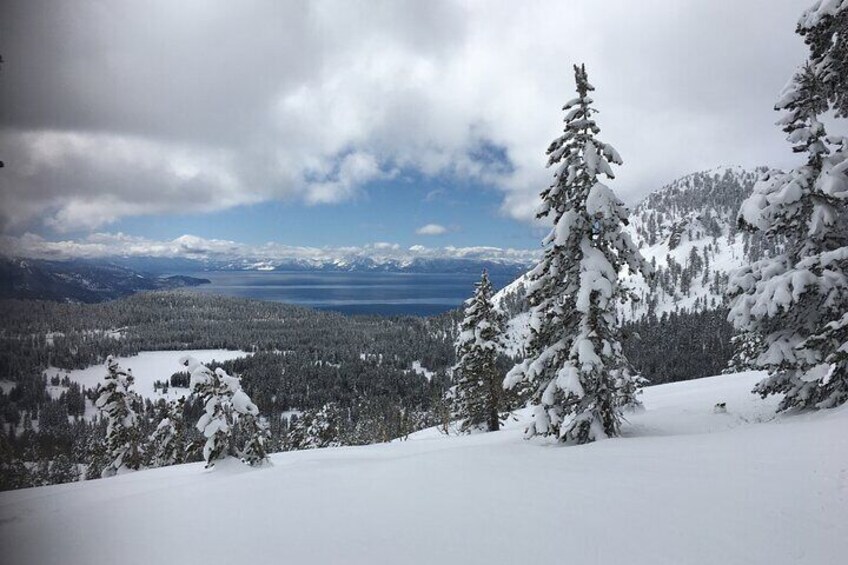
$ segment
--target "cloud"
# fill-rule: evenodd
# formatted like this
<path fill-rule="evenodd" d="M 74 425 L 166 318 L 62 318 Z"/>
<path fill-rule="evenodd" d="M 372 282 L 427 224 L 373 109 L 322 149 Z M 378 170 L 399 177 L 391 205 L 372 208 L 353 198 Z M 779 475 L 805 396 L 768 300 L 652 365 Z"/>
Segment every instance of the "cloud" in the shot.
<path fill-rule="evenodd" d="M 416 234 L 421 235 L 433 236 L 442 235 L 448 232 L 447 228 L 439 224 L 430 223 L 432 224 L 427 224 L 421 227 L 416 230 Z"/>
<path fill-rule="evenodd" d="M 379 242 L 364 246 L 332 247 L 316 247 L 290 246 L 274 242 L 258 245 L 250 245 L 228 240 L 208 239 L 192 235 L 184 235 L 172 240 L 156 240 L 117 233 L 96 232 L 80 240 L 50 241 L 36 234 L 26 233 L 20 236 L 0 236 L 0 255 L 10 257 L 59 260 L 78 259 L 97 259 L 121 257 L 181 258 L 198 260 L 256 262 L 293 261 L 318 263 L 359 258 L 370 258 L 376 260 L 411 260 L 417 258 L 441 259 L 446 258 L 496 261 L 528 265 L 539 258 L 539 251 L 493 247 L 431 247 L 415 245 L 406 249 L 395 243 Z"/>
<path fill-rule="evenodd" d="M 783 166 L 794 159 L 774 124 L 773 100 L 804 54 L 803 41 L 792 32 L 802 7 L 796 0 L 698 1 L 682 3 L 671 0 L 530 3 L 457 1 L 352 3 L 346 1 L 173 3 L 167 0 L 133 3 L 86 0 L 44 8 L 37 3 L 13 0 L 0 6 L 0 50 L 5 60 L 0 88 L 0 152 L 7 165 L 0 176 L 0 227 L 10 234 L 49 227 L 57 231 L 94 230 L 127 216 L 199 213 L 274 200 L 333 205 L 355 197 L 372 181 L 389 179 L 406 168 L 430 177 L 478 181 L 502 191 L 502 213 L 521 220 L 530 220 L 540 190 L 550 182 L 543 152 L 561 127 L 561 105 L 573 95 L 570 62 L 586 62 L 596 92 L 601 138 L 617 147 L 625 162 L 612 186 L 630 200 L 682 174 L 726 164 Z"/>

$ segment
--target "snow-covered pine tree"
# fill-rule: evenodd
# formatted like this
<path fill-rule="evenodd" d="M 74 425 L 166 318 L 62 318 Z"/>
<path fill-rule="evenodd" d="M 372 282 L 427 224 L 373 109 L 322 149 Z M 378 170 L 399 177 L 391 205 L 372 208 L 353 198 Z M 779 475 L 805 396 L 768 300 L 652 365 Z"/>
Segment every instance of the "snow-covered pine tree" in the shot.
<path fill-rule="evenodd" d="M 107 420 L 106 445 L 108 461 L 101 473 L 102 478 L 113 476 L 123 469 L 137 470 L 141 465 L 142 459 L 139 434 L 137 427 L 137 415 L 134 408 L 140 402 L 138 396 L 130 389 L 134 380 L 130 370 L 123 370 L 113 357 L 109 356 L 106 361 L 107 373 L 104 383 L 98 386 L 98 397 L 95 404 Z"/>
<path fill-rule="evenodd" d="M 268 461 L 267 449 L 266 445 L 269 435 L 269 428 L 267 422 L 260 417 L 256 414 L 249 413 L 240 415 L 238 423 L 242 433 L 246 435 L 246 439 L 244 447 L 241 452 L 241 457 L 242 461 L 249 465 L 254 466 L 261 465 Z"/>
<path fill-rule="evenodd" d="M 479 282 L 475 284 L 474 296 L 465 302 L 464 316 L 455 345 L 457 361 L 452 371 L 456 383 L 453 389 L 454 418 L 462 420 L 460 431 L 465 432 L 485 426 L 488 431 L 498 431 L 501 421 L 499 411 L 503 394 L 503 379 L 496 366 L 500 345 L 503 323 L 502 316 L 492 303 L 493 289 L 485 269 Z"/>
<path fill-rule="evenodd" d="M 203 449 L 203 455 L 207 468 L 214 466 L 216 461 L 225 457 L 230 452 L 231 426 L 230 401 L 231 395 L 229 388 L 223 381 L 218 371 L 214 371 L 190 357 L 181 358 L 180 363 L 188 367 L 190 375 L 190 386 L 192 393 L 198 396 L 203 403 L 204 411 L 196 424 L 196 429 L 201 432 L 206 439 Z"/>
<path fill-rule="evenodd" d="M 320 409 L 316 411 L 309 411 L 302 413 L 289 432 L 287 442 L 289 449 L 296 450 L 311 449 L 329 447 L 334 447 L 342 445 L 343 428 L 343 415 L 341 409 L 334 403 L 327 403 Z"/>
<path fill-rule="evenodd" d="M 203 403 L 204 410 L 195 427 L 207 438 L 203 448 L 203 455 L 207 468 L 214 466 L 215 462 L 231 454 L 245 453 L 235 449 L 233 445 L 233 427 L 236 420 L 242 416 L 258 418 L 259 410 L 242 389 L 238 378 L 229 375 L 220 367 L 213 371 L 193 358 L 185 357 L 180 360 L 181 364 L 187 367 L 191 376 L 190 385 L 192 392 L 200 397 Z M 250 427 L 253 432 L 247 439 L 250 458 L 244 461 L 254 466 L 267 458 L 264 452 L 264 436 L 258 437 L 265 432 L 260 425 Z"/>
<path fill-rule="evenodd" d="M 149 438 L 154 449 L 152 464 L 157 467 L 171 465 L 185 461 L 185 433 L 184 420 L 185 398 L 181 397 L 167 404 L 167 412 Z"/>
<path fill-rule="evenodd" d="M 807 64 L 793 76 L 776 107 L 787 114 L 779 121 L 795 151 L 807 153 L 807 163 L 785 173 L 774 171 L 765 174 L 740 209 L 739 222 L 743 227 L 786 238 L 783 252 L 739 270 L 730 282 L 729 291 L 732 298 L 729 320 L 740 330 L 762 335 L 762 350 L 755 362 L 758 367 L 769 371 L 769 376 L 753 390 L 760 395 L 785 394 L 777 410 L 832 407 L 844 402 L 848 397 L 845 357 L 848 349 L 844 315 L 848 308 L 848 139 L 827 136 L 819 116 L 828 109 L 826 91 L 814 65 Z"/>
<path fill-rule="evenodd" d="M 105 437 L 105 424 L 102 419 L 100 421 L 94 422 L 92 431 L 85 440 L 85 456 L 86 466 L 83 477 L 86 480 L 101 478 L 103 470 L 109 463 L 107 449 L 101 438 Z"/>
<path fill-rule="evenodd" d="M 4 433 L 0 433 L 0 491 L 22 488 L 33 486 L 33 480 L 32 473 L 21 458 L 17 457 L 13 447 Z"/>
<path fill-rule="evenodd" d="M 61 484 L 79 481 L 81 474 L 78 465 L 71 460 L 66 454 L 60 453 L 50 462 L 48 475 L 44 484 Z"/>
<path fill-rule="evenodd" d="M 623 163 L 615 148 L 595 138 L 600 131 L 592 115 L 596 113 L 589 94 L 594 88 L 588 81 L 585 66 L 574 66 L 578 97 L 565 104 L 565 132 L 552 142 L 547 152 L 549 167 L 555 166 L 554 183 L 541 194 L 542 203 L 537 213 L 538 218 L 553 216 L 553 229 L 543 241 L 544 259 L 530 272 L 529 295 L 531 306 L 529 357 L 510 371 L 504 383 L 506 387 L 532 386 L 533 421 L 527 430 L 529 435 L 539 434 L 553 436 L 567 443 L 584 443 L 619 435 L 623 406 L 637 404 L 635 379 L 619 343 L 616 302 L 629 294 L 618 278 L 625 266 L 634 272 L 650 273 L 650 268 L 622 227 L 627 224 L 628 209 L 598 177 L 615 178 L 610 165 Z"/>
<path fill-rule="evenodd" d="M 722 372 L 724 374 L 731 374 L 753 369 L 757 369 L 756 360 L 762 350 L 762 339 L 756 332 L 742 332 L 732 337 L 730 342 L 734 352 L 726 367 Z"/>
<path fill-rule="evenodd" d="M 804 39 L 810 50 L 809 60 L 812 68 L 821 81 L 824 94 L 829 100 L 837 116 L 848 117 L 848 0 L 818 0 L 802 14 L 796 30 Z"/>

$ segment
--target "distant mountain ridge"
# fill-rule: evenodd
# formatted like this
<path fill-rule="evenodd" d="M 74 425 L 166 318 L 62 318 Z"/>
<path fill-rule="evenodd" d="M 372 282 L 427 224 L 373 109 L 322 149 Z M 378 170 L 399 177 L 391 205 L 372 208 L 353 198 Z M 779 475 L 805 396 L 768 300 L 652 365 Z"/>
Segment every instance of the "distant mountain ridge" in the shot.
<path fill-rule="evenodd" d="M 517 260 L 511 261 L 450 258 L 376 258 L 364 256 L 351 257 L 328 260 L 300 259 L 291 259 L 267 261 L 256 261 L 249 259 L 234 261 L 208 261 L 203 263 L 203 270 L 264 271 L 308 271 L 331 272 L 386 272 L 409 273 L 479 273 L 484 269 L 494 273 L 519 275 L 527 270 L 531 264 L 528 260 Z"/>
<path fill-rule="evenodd" d="M 0 259 L 0 299 L 38 299 L 68 302 L 93 303 L 127 296 L 140 291 L 173 289 L 210 283 L 208 279 L 180 275 L 162 276 L 143 273 L 121 266 L 106 262 L 22 260 L 18 259 Z"/>
<path fill-rule="evenodd" d="M 59 261 L 40 259 L 0 259 L 0 296 L 89 302 L 115 298 L 139 291 L 202 284 L 194 279 L 167 279 L 165 275 L 180 273 L 199 276 L 208 271 L 374 272 L 421 273 L 478 273 L 486 268 L 490 273 L 517 278 L 516 282 L 500 292 L 499 297 L 510 294 L 511 311 L 517 314 L 523 307 L 523 276 L 539 257 L 537 250 L 503 250 L 496 248 L 445 248 L 451 255 L 439 257 L 435 250 L 415 247 L 405 250 L 395 246 L 352 248 L 349 252 L 312 250 L 312 255 L 286 257 L 222 256 L 226 242 L 184 236 L 175 241 L 177 245 L 201 254 L 195 257 L 141 255 Z M 639 299 L 622 306 L 622 316 L 628 320 L 675 311 L 702 311 L 721 307 L 728 274 L 734 269 L 769 252 L 775 244 L 736 230 L 736 213 L 764 169 L 749 170 L 738 167 L 725 167 L 686 175 L 649 194 L 633 209 L 628 229 L 645 257 L 655 265 L 657 275 L 650 282 L 634 276 L 628 280 Z M 33 267 L 29 271 L 20 265 Z"/>

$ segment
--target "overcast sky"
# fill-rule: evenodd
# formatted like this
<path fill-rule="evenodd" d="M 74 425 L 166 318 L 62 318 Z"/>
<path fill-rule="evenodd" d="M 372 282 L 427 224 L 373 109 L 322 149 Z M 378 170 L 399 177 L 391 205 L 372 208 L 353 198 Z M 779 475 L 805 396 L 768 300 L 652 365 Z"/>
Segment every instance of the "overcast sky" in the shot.
<path fill-rule="evenodd" d="M 543 151 L 561 128 L 561 107 L 573 94 L 572 62 L 585 62 L 594 86 L 602 139 L 618 148 L 625 162 L 612 186 L 628 203 L 683 174 L 724 165 L 790 165 L 796 162 L 775 123 L 774 100 L 806 52 L 794 24 L 810 0 L 649 0 L 525 2 L 355 2 L 141 1 L 137 2 L 5 0 L 0 10 L 0 160 L 0 226 L 7 237 L 31 233 L 51 239 L 80 239 L 96 232 L 123 232 L 135 237 L 166 239 L 184 233 L 255 243 L 271 240 L 294 245 L 362 245 L 373 241 L 531 247 L 538 239 L 529 223 L 539 192 L 550 182 Z"/>

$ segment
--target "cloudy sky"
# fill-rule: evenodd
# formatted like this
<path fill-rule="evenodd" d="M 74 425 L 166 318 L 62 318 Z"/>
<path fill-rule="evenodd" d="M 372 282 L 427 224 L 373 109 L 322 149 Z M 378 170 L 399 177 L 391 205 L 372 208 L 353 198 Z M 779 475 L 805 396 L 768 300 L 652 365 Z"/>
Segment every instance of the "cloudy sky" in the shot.
<path fill-rule="evenodd" d="M 561 128 L 561 107 L 573 94 L 572 62 L 585 62 L 594 86 L 603 140 L 616 146 L 625 162 L 612 186 L 628 203 L 683 174 L 726 164 L 788 166 L 796 162 L 774 121 L 773 102 L 806 52 L 794 24 L 810 0 L 642 0 L 360 2 L 147 1 L 143 2 L 6 0 L 0 10 L 0 160 L 0 227 L 3 237 L 77 241 L 136 238 L 165 242 L 186 234 L 254 245 L 337 246 L 390 242 L 400 245 L 538 247 L 538 231 L 530 222 L 538 193 L 550 182 L 543 151 Z"/>

